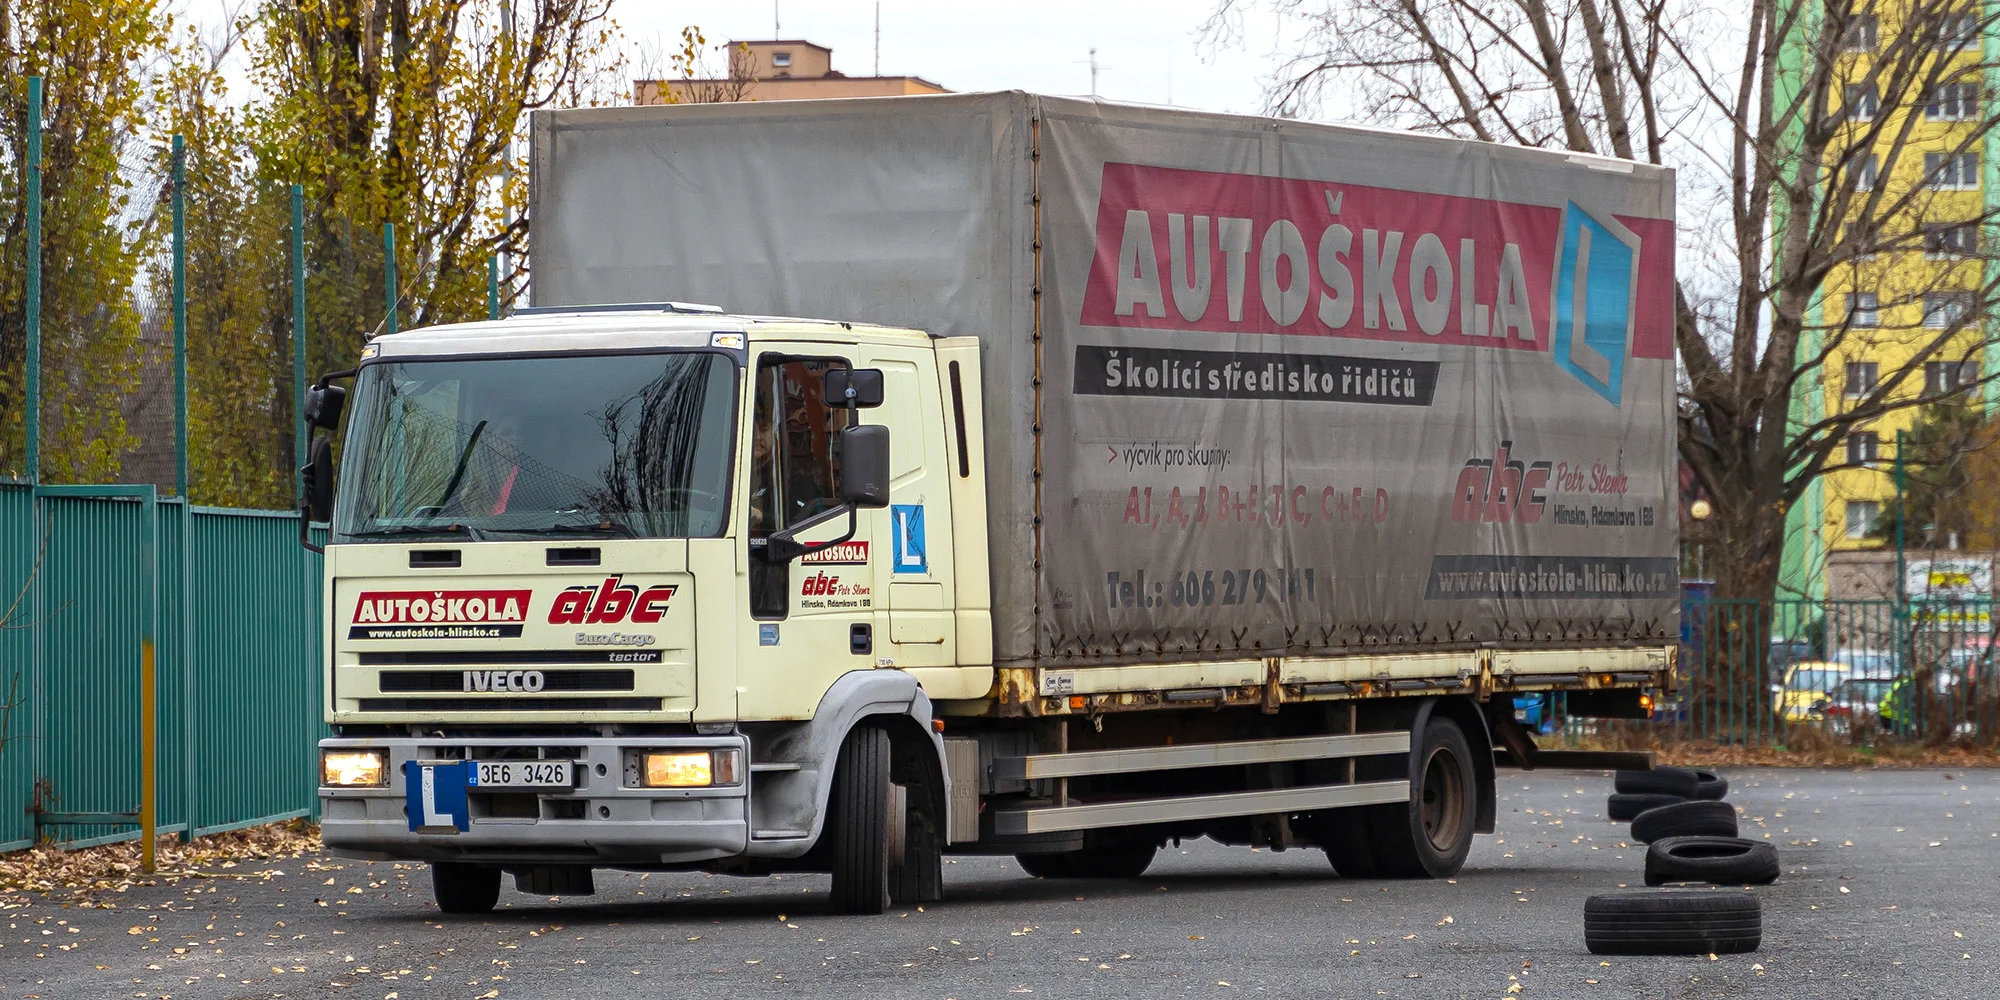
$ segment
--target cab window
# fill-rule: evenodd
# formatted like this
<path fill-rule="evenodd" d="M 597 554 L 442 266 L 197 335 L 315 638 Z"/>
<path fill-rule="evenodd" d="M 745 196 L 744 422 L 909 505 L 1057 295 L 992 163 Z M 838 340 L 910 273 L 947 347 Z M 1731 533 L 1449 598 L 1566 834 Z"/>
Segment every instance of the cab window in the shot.
<path fill-rule="evenodd" d="M 851 420 L 851 411 L 826 405 L 823 376 L 831 369 L 848 367 L 838 359 L 772 359 L 757 367 L 751 448 L 751 486 L 748 535 L 753 556 L 750 573 L 752 614 L 761 617 L 783 617 L 790 606 L 789 564 L 764 562 L 760 540 L 838 507 L 839 433 Z"/>

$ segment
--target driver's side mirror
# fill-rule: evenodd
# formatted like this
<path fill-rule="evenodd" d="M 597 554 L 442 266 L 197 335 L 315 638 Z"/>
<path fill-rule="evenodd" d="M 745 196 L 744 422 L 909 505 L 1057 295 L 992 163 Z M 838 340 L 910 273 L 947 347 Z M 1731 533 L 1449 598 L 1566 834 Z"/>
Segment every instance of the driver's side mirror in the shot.
<path fill-rule="evenodd" d="M 882 508 L 890 503 L 890 431 L 885 425 L 859 425 L 844 428 L 840 434 L 840 469 L 837 495 L 840 500 L 855 507 Z"/>
<path fill-rule="evenodd" d="M 308 387 L 306 394 L 304 414 L 308 424 L 331 431 L 338 431 L 347 391 L 342 387 L 329 384 L 321 384 Z"/>
<path fill-rule="evenodd" d="M 304 504 L 308 521 L 329 522 L 333 506 L 335 474 L 330 440 L 324 436 L 316 436 L 310 443 L 308 464 L 301 469 L 305 496 Z"/>

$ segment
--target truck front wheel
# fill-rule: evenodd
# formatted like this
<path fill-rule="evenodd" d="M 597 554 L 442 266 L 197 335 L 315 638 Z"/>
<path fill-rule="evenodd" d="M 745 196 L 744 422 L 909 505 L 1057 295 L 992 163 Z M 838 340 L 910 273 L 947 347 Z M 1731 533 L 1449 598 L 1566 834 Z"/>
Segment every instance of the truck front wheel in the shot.
<path fill-rule="evenodd" d="M 832 783 L 830 809 L 826 824 L 832 879 L 831 903 L 837 912 L 852 914 L 880 914 L 889 907 L 892 870 L 891 856 L 898 845 L 892 843 L 890 818 L 892 799 L 890 776 L 891 746 L 888 734 L 880 729 L 859 726 L 847 734 L 840 751 Z"/>
<path fill-rule="evenodd" d="M 431 864 L 434 897 L 442 913 L 458 915 L 484 914 L 494 909 L 500 890 L 502 872 L 498 866 L 448 862 Z"/>

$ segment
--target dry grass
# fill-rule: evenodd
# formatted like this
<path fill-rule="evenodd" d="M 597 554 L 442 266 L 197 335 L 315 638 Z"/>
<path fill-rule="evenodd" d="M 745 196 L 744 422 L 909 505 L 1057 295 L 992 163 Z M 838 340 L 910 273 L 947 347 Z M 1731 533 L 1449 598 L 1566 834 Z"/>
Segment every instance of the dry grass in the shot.
<path fill-rule="evenodd" d="M 1795 727 L 1784 735 L 1785 743 L 1750 745 L 1660 739 L 1659 730 L 1638 726 L 1614 728 L 1595 737 L 1588 737 L 1575 744 L 1577 749 L 1653 751 L 1658 764 L 1700 767 L 1814 767 L 1969 768 L 2000 767 L 2000 750 L 1961 744 L 1930 747 L 1917 743 L 1889 743 L 1873 745 L 1846 738 L 1838 738 L 1816 727 Z"/>
<path fill-rule="evenodd" d="M 201 837 L 184 845 L 172 834 L 159 839 L 156 873 L 141 872 L 139 843 L 134 841 L 68 851 L 47 845 L 0 856 L 0 907 L 20 906 L 24 896 L 63 893 L 90 906 L 90 900 L 105 892 L 119 892 L 136 885 L 170 884 L 188 878 L 269 877 L 265 874 L 235 873 L 229 871 L 247 862 L 297 857 L 320 848 L 318 827 L 301 819 Z"/>

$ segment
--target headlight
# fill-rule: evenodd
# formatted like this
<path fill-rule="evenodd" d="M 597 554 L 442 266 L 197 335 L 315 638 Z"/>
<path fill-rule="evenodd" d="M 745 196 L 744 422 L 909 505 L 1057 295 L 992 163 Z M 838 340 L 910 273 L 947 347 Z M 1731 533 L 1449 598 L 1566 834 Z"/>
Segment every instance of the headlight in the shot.
<path fill-rule="evenodd" d="M 646 752 L 642 754 L 643 783 L 648 787 L 683 788 L 738 784 L 738 751 L 733 748 L 715 750 Z"/>
<path fill-rule="evenodd" d="M 389 783 L 385 752 L 380 750 L 325 750 L 321 752 L 322 774 L 321 785 L 326 786 L 383 786 Z"/>

